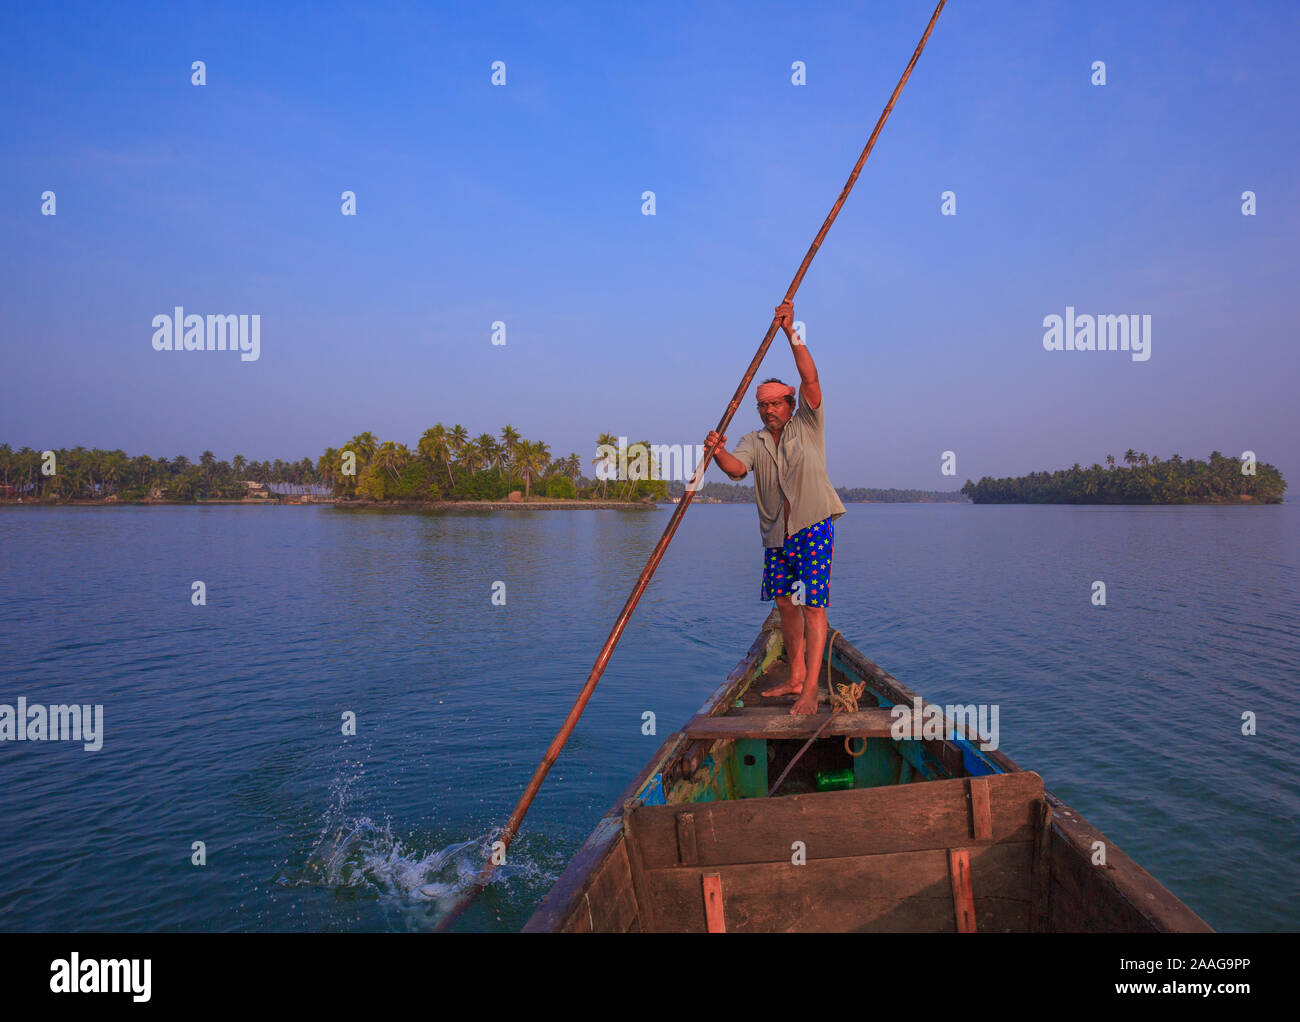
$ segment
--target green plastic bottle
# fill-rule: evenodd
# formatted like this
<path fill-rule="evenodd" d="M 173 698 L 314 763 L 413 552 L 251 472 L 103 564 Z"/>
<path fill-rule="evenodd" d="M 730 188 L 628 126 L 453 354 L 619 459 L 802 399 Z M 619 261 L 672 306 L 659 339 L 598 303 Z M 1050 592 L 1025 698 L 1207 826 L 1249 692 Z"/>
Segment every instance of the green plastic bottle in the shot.
<path fill-rule="evenodd" d="M 854 780 L 854 772 L 851 767 L 839 770 L 817 771 L 815 775 L 815 783 L 817 791 L 845 790 L 853 788 Z"/>

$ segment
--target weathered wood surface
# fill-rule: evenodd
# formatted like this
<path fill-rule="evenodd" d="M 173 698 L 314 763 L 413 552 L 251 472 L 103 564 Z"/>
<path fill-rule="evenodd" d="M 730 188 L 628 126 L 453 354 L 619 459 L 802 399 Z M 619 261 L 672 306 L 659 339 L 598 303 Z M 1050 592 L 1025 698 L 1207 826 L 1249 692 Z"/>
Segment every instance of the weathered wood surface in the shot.
<path fill-rule="evenodd" d="M 1049 851 L 1051 866 L 1050 906 L 1052 931 L 1057 932 L 1213 932 L 1211 927 L 1104 835 L 1057 798 L 1047 795 L 1053 810 Z M 1094 842 L 1105 844 L 1106 866 L 1092 865 Z"/>
<path fill-rule="evenodd" d="M 973 844 L 972 817 L 964 778 L 920 784 L 691 805 L 698 865 L 705 866 L 789 861 L 792 841 L 803 841 L 809 860 L 927 849 L 945 849 Z M 1033 841 L 1036 821 L 1032 804 L 1043 795 L 1042 779 L 1032 772 L 990 776 L 990 842 Z M 685 810 L 681 805 L 639 807 L 633 811 L 641 856 L 648 870 L 678 865 L 677 816 Z"/>
<path fill-rule="evenodd" d="M 612 849 L 607 864 L 593 877 L 593 882 L 584 895 L 588 924 L 592 933 L 621 933 L 635 930 L 638 920 L 638 909 L 631 876 L 626 841 L 618 841 Z"/>
<path fill-rule="evenodd" d="M 1051 882 L 1051 859 L 1050 854 L 1052 811 L 1050 802 L 1045 797 L 1037 805 L 1038 824 L 1036 828 L 1034 847 L 1033 882 L 1031 897 L 1031 927 L 1034 932 L 1049 932 L 1051 920 L 1050 900 Z"/>
<path fill-rule="evenodd" d="M 960 933 L 977 933 L 976 913 L 971 872 L 970 853 L 964 849 L 951 849 L 948 853 L 950 878 L 953 898 L 956 930 Z M 1022 875 L 1022 883 L 1029 879 L 1026 875 Z"/>
<path fill-rule="evenodd" d="M 989 783 L 987 777 L 968 778 L 967 785 L 972 811 L 972 837 L 979 842 L 991 839 L 992 832 L 991 825 L 990 796 Z"/>
<path fill-rule="evenodd" d="M 702 876 L 702 891 L 707 933 L 726 933 L 725 917 L 722 898 L 723 892 L 721 877 L 718 873 L 709 873 Z"/>
<path fill-rule="evenodd" d="M 955 932 L 956 925 L 947 849 L 846 858 L 810 859 L 802 866 L 789 861 L 716 867 L 680 867 L 650 870 L 648 878 L 657 932 L 707 932 L 700 887 L 704 873 L 719 874 L 727 932 Z M 1032 841 L 968 848 L 977 927 L 984 932 L 1025 932 L 1029 927 L 1029 888 L 1032 859 Z"/>
<path fill-rule="evenodd" d="M 763 690 L 771 688 L 789 681 L 791 670 L 788 659 L 773 659 L 750 686 L 744 697 L 747 705 L 744 709 L 762 709 L 774 712 L 787 712 L 796 699 L 795 695 L 788 695 L 769 697 L 762 695 Z M 829 703 L 828 691 L 824 683 L 819 684 L 818 699 L 819 704 L 825 705 Z M 781 643 L 778 618 L 778 627 L 777 642 Z M 735 712 L 736 708 L 732 706 L 729 711 Z"/>
<path fill-rule="evenodd" d="M 725 716 L 729 718 L 740 717 L 760 717 L 789 715 L 791 700 L 787 699 L 783 702 L 775 700 L 759 705 L 746 704 L 740 707 L 734 706 L 727 710 Z M 826 700 L 818 700 L 821 705 L 827 705 Z M 699 716 L 706 716 L 702 712 Z"/>
<path fill-rule="evenodd" d="M 807 738 L 813 736 L 826 723 L 828 712 L 814 715 L 766 714 L 737 716 L 697 715 L 686 725 L 685 732 L 689 738 L 730 739 L 748 738 L 773 740 Z M 889 710 L 874 709 L 852 713 L 836 713 L 822 733 L 822 737 L 853 736 L 891 738 L 892 715 Z"/>
<path fill-rule="evenodd" d="M 561 889 L 559 882 L 526 925 L 525 932 L 628 932 L 638 927 L 638 912 L 625 845 L 617 820 L 606 817 L 572 861 L 565 874 L 574 882 Z"/>
<path fill-rule="evenodd" d="M 677 833 L 677 862 L 692 866 L 698 862 L 697 844 L 694 826 L 694 814 L 690 812 L 680 812 L 676 815 Z"/>
<path fill-rule="evenodd" d="M 640 803 L 635 799 L 628 799 L 623 806 L 622 819 L 623 837 L 621 843 L 626 853 L 637 912 L 637 925 L 640 930 L 646 932 L 653 932 L 655 925 L 652 902 L 647 883 L 647 873 L 644 862 L 640 854 L 640 842 L 636 840 L 631 814 L 633 810 Z"/>

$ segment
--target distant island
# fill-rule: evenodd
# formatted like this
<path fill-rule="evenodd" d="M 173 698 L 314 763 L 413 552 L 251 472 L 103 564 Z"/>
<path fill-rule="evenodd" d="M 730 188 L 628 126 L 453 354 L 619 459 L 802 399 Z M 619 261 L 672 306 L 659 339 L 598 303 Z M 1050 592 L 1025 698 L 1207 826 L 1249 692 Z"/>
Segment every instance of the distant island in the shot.
<path fill-rule="evenodd" d="M 1106 468 L 1097 463 L 1086 469 L 1076 463 L 1070 469 L 1053 472 L 1037 472 L 1017 478 L 981 478 L 977 484 L 968 480 L 960 491 L 977 504 L 1019 503 L 1040 504 L 1281 504 L 1286 485 L 1280 472 L 1272 465 L 1234 459 L 1212 451 L 1208 461 L 1184 459 L 1177 455 L 1165 460 L 1129 449 L 1123 457 L 1126 467 L 1118 468 L 1112 455 L 1106 457 Z"/>

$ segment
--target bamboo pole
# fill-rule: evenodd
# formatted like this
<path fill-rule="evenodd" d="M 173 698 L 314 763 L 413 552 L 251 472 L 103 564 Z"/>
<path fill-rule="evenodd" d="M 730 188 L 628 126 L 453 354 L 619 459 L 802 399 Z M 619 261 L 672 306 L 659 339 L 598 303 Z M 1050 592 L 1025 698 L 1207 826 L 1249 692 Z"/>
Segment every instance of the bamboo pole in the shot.
<path fill-rule="evenodd" d="M 675 509 L 615 622 L 576 700 L 543 757 L 498 839 L 507 850 L 545 778 L 574 729 L 606 667 L 640 599 L 652 578 L 713 457 L 716 447 L 708 445 L 691 481 Z M 851 191 L 880 133 L 923 50 L 946 0 L 939 0 L 923 35 L 878 120 L 844 187 L 806 253 L 785 294 L 785 301 L 793 299 L 813 259 Z M 764 337 L 716 428 L 720 436 L 724 434 L 759 368 L 778 330 L 778 320 L 774 314 Z M 444 933 L 488 883 L 497 866 L 491 857 L 470 889 L 457 901 L 435 929 Z"/>

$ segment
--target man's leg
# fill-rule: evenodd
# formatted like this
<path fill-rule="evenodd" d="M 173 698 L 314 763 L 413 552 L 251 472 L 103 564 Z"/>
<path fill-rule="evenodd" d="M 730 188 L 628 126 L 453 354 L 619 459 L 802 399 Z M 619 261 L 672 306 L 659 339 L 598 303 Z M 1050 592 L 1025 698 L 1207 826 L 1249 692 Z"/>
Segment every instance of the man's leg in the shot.
<path fill-rule="evenodd" d="M 792 553 L 795 564 L 795 572 L 806 593 L 806 606 L 802 607 L 805 636 L 805 676 L 807 680 L 799 697 L 791 710 L 792 714 L 816 714 L 819 676 L 827 632 L 827 608 L 830 598 L 829 583 L 833 544 L 832 520 L 827 519 L 798 532 Z"/>
<path fill-rule="evenodd" d="M 804 654 L 805 638 L 803 608 L 795 604 L 790 594 L 783 594 L 776 597 L 777 608 L 780 614 L 786 654 L 790 667 L 790 677 L 788 681 L 763 691 L 762 695 L 767 698 L 791 694 L 800 695 L 804 686 L 806 663 Z"/>
<path fill-rule="evenodd" d="M 793 715 L 802 714 L 806 715 L 817 713 L 818 681 L 827 633 L 827 618 L 825 607 L 806 606 L 795 610 L 802 610 L 803 642 L 806 652 L 803 691 L 789 712 Z"/>

